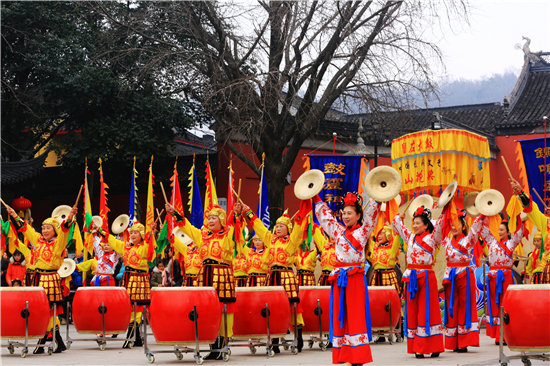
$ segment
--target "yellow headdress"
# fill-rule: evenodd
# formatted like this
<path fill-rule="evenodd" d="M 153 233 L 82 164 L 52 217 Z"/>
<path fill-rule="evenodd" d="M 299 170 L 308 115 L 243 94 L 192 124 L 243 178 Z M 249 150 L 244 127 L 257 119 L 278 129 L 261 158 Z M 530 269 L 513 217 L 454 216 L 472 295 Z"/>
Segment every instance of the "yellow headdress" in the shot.
<path fill-rule="evenodd" d="M 533 237 L 533 239 L 541 239 L 542 241 L 542 235 L 540 231 L 536 233 L 535 233 Z"/>
<path fill-rule="evenodd" d="M 287 226 L 288 228 L 288 233 L 290 234 L 292 230 L 292 224 L 291 219 L 288 214 L 288 210 L 289 209 L 285 210 L 282 216 L 277 219 L 276 224 L 282 224 Z"/>
<path fill-rule="evenodd" d="M 226 217 L 227 217 L 226 213 L 220 206 L 216 205 L 211 208 L 211 210 L 207 212 L 205 216 L 207 217 L 212 216 L 217 216 L 219 219 L 221 224 L 225 229 L 226 223 Z"/>
<path fill-rule="evenodd" d="M 56 235 L 57 235 L 60 228 L 60 223 L 54 218 L 46 218 L 42 223 L 42 225 L 50 225 L 54 228 Z"/>
<path fill-rule="evenodd" d="M 389 242 L 393 242 L 393 233 L 392 229 L 388 226 L 384 226 L 378 233 L 382 232 L 385 234 L 386 238 Z M 376 237 L 375 239 L 377 242 L 378 237 Z"/>
<path fill-rule="evenodd" d="M 145 237 L 145 226 L 142 224 L 136 221 L 130 229 L 129 232 L 135 231 L 139 232 L 143 240 Z"/>

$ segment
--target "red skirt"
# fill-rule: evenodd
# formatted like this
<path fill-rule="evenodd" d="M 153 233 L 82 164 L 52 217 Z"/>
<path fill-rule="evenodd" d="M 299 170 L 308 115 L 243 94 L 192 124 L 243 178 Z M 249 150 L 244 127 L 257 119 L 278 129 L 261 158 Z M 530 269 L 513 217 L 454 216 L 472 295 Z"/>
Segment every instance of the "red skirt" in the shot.
<path fill-rule="evenodd" d="M 488 312 L 486 318 L 486 335 L 492 338 L 495 338 L 496 342 L 500 342 L 500 311 L 499 306 L 497 306 L 496 292 L 497 288 L 497 274 L 493 274 L 489 273 L 488 276 Z M 502 293 L 499 297 L 499 305 L 501 305 L 508 286 L 514 284 L 513 274 L 511 270 L 501 270 L 504 274 L 504 280 L 502 286 Z M 492 320 L 492 326 L 491 323 L 491 318 Z"/>
<path fill-rule="evenodd" d="M 249 273 L 247 280 L 246 287 L 258 287 L 265 286 L 265 282 L 267 277 L 267 273 L 262 274 L 258 273 Z"/>
<path fill-rule="evenodd" d="M 317 285 L 320 286 L 328 286 L 330 285 L 328 281 L 330 276 L 331 270 L 323 270 L 321 276 L 319 277 Z"/>
<path fill-rule="evenodd" d="M 235 278 L 235 287 L 246 287 L 246 284 L 248 276 L 238 276 L 233 278 Z"/>
<path fill-rule="evenodd" d="M 184 287 L 198 287 L 197 274 L 194 275 L 186 275 L 182 285 Z"/>
<path fill-rule="evenodd" d="M 299 286 L 315 286 L 315 276 L 313 272 L 301 270 L 298 270 L 297 277 L 298 282 Z"/>
<path fill-rule="evenodd" d="M 370 315 L 366 311 L 366 293 L 367 289 L 364 269 L 359 266 L 348 271 L 347 276 L 347 285 L 344 291 L 337 285 L 338 278 L 340 273 L 337 272 L 329 278 L 329 282 L 332 286 L 331 290 L 332 294 L 331 303 L 333 318 L 331 323 L 333 336 L 332 341 L 333 345 L 332 352 L 332 363 L 336 364 L 348 362 L 354 364 L 361 364 L 373 362 L 368 333 L 367 320 L 370 320 Z M 340 305 L 340 299 L 342 292 L 344 292 L 344 311 L 345 313 L 342 324 L 339 319 Z"/>
<path fill-rule="evenodd" d="M 445 289 L 445 299 L 447 319 L 445 326 L 445 348 L 451 350 L 472 346 L 479 347 L 479 326 L 477 314 L 476 295 L 475 291 L 476 281 L 475 276 L 472 270 L 469 268 L 456 275 L 455 280 L 453 312 L 452 317 L 449 311 L 449 307 L 451 296 L 451 281 L 445 280 L 443 284 Z M 471 327 L 466 329 L 466 308 L 470 307 L 470 313 Z M 467 303 L 467 276 L 469 276 L 470 284 L 470 304 Z"/>
<path fill-rule="evenodd" d="M 405 309 L 405 335 L 407 338 L 407 352 L 411 354 L 416 353 L 422 354 L 439 353 L 444 352 L 443 327 L 441 317 L 437 282 L 435 274 L 433 270 L 423 270 L 417 273 L 417 280 L 418 288 L 412 299 L 408 287 L 411 277 L 403 278 L 404 283 Z M 429 319 L 429 335 L 428 336 L 426 319 Z M 429 310 L 429 318 L 427 316 L 427 310 Z"/>

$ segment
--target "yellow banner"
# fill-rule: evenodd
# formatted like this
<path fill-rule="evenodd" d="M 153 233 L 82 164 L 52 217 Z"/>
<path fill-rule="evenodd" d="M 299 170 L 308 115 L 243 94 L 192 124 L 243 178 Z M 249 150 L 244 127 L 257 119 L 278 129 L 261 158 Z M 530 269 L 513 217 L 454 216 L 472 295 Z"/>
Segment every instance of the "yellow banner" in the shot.
<path fill-rule="evenodd" d="M 487 138 L 464 130 L 447 129 L 443 130 L 428 130 L 406 135 L 392 141 L 392 165 L 400 174 L 403 181 L 402 192 L 406 199 L 418 194 L 426 193 L 437 196 L 449 184 L 453 181 L 457 181 L 461 196 L 473 191 L 480 191 L 490 188 L 490 177 L 489 170 L 490 152 Z"/>

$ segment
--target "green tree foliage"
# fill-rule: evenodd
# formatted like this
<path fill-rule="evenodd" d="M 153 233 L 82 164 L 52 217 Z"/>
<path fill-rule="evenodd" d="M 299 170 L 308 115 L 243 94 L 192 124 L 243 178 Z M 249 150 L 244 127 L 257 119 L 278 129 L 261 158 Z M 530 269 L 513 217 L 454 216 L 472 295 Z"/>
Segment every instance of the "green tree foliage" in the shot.
<path fill-rule="evenodd" d="M 92 11 L 79 2 L 1 2 L 2 62 L 2 155 L 5 160 L 16 161 L 32 157 L 37 150 L 55 136 L 66 133 L 57 147 L 63 166 L 70 167 L 82 163 L 86 156 L 92 161 L 114 159 L 130 163 L 134 155 L 141 159 L 149 159 L 150 155 L 166 156 L 176 133 L 182 133 L 203 115 L 195 106 L 176 95 L 166 95 L 156 76 L 170 60 L 151 62 L 149 54 L 139 51 L 137 45 L 148 43 L 142 36 L 114 38 L 111 28 L 100 13 Z M 111 12 L 121 16 L 133 10 L 122 3 L 105 3 Z M 116 47 L 134 51 L 112 57 L 109 49 Z M 143 64 L 151 66 L 145 71 Z"/>

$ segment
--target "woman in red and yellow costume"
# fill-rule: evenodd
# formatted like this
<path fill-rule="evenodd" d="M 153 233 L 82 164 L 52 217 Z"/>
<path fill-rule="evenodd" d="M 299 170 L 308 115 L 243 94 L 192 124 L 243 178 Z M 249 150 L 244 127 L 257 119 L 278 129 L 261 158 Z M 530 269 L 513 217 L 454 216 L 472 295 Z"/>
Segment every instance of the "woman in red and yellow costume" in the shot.
<path fill-rule="evenodd" d="M 129 296 L 131 304 L 137 303 L 138 307 L 136 318 L 138 325 L 141 321 L 140 313 L 142 312 L 142 306 L 150 304 L 150 280 L 148 260 L 151 261 L 154 254 L 154 248 L 151 247 L 151 238 L 146 238 L 145 225 L 136 222 L 130 227 L 129 242 L 119 240 L 94 224 L 92 224 L 92 228 L 98 232 L 108 243 L 112 249 L 123 256 L 125 268 L 121 283 L 121 287 L 125 287 Z M 139 326 L 134 327 L 134 314 L 132 314 L 126 339 L 133 338 L 135 331 L 136 340 L 132 346 L 142 346 L 142 340 L 140 335 Z M 129 340 L 123 344 L 123 348 L 130 348 Z M 154 228 L 153 229 L 148 235 L 152 235 Z"/>
<path fill-rule="evenodd" d="M 44 287 L 45 291 L 51 306 L 54 304 L 61 305 L 63 302 L 63 290 L 60 276 L 57 272 L 63 261 L 67 243 L 70 226 L 77 211 L 76 205 L 71 211 L 66 220 L 60 224 L 55 218 L 49 218 L 43 221 L 41 234 L 35 231 L 25 220 L 21 219 L 11 207 L 6 206 L 7 211 L 14 219 L 19 229 L 34 247 L 33 260 L 35 268 L 35 274 L 33 279 L 32 286 Z M 59 353 L 67 349 L 58 331 L 58 323 L 52 314 L 48 328 L 48 333 L 40 340 L 38 344 L 46 344 L 49 331 L 56 327 L 56 348 L 55 352 Z M 37 347 L 33 353 L 44 353 L 44 347 Z M 55 315 L 62 313 L 62 308 L 59 307 Z"/>
<path fill-rule="evenodd" d="M 185 275 L 182 287 L 194 287 L 198 286 L 197 278 L 201 268 L 202 268 L 202 262 L 200 258 L 200 253 L 197 247 L 194 242 L 188 244 L 184 244 L 178 237 L 174 236 L 174 241 L 173 245 L 176 252 L 180 254 L 183 258 L 183 270 Z"/>
<path fill-rule="evenodd" d="M 246 287 L 248 277 L 249 263 L 245 254 L 240 250 L 242 249 L 237 249 L 237 252 L 233 260 L 233 270 L 235 281 L 235 287 Z"/>
<path fill-rule="evenodd" d="M 298 255 L 296 258 L 295 264 L 297 272 L 297 278 L 299 286 L 314 286 L 316 285 L 314 272 L 316 267 L 318 253 L 316 247 L 313 251 L 304 250 L 300 245 Z"/>
<path fill-rule="evenodd" d="M 320 255 L 320 259 L 322 272 L 318 280 L 317 285 L 320 286 L 328 286 L 330 285 L 328 281 L 331 273 L 334 269 L 336 264 L 335 247 L 334 239 L 327 237 L 323 230 L 320 226 L 316 225 L 314 226 L 313 239 Z"/>
<path fill-rule="evenodd" d="M 181 213 L 177 212 L 172 205 L 166 204 L 166 212 L 173 215 L 179 228 L 197 244 L 203 264 L 198 276 L 198 287 L 214 287 L 218 295 L 222 312 L 223 305 L 227 305 L 227 336 L 231 337 L 233 333 L 233 316 L 236 311 L 236 303 L 235 282 L 232 268 L 233 258 L 236 243 L 233 238 L 235 233 L 242 240 L 238 235 L 240 231 L 241 219 L 232 218 L 237 225 L 228 225 L 226 212 L 220 206 L 215 206 L 205 213 L 206 225 L 201 229 L 195 228 Z M 226 332 L 223 320 L 218 338 L 212 346 L 213 349 L 223 349 L 224 345 Z M 220 359 L 222 356 L 220 352 L 211 352 L 205 359 Z M 237 202 L 234 207 L 234 212 L 240 216 L 241 205 Z"/>
<path fill-rule="evenodd" d="M 268 271 L 269 269 L 269 250 L 265 249 L 264 242 L 256 233 L 251 240 L 251 248 L 244 248 L 243 252 L 246 256 L 248 263 L 248 275 L 246 287 L 260 287 L 265 285 Z"/>
<path fill-rule="evenodd" d="M 401 288 L 395 269 L 400 245 L 398 240 L 394 240 L 392 229 L 388 226 L 384 226 L 376 235 L 376 240 L 371 240 L 369 244 L 368 257 L 373 267 L 373 274 L 369 284 L 369 286 L 394 286 L 400 295 L 401 292 Z"/>
<path fill-rule="evenodd" d="M 542 242 L 542 235 L 540 231 L 534 234 L 533 240 L 533 244 L 535 248 L 532 253 L 529 254 L 529 259 L 525 267 L 525 270 L 527 278 L 531 284 L 542 284 L 543 273 L 546 263 L 544 253 L 542 258 L 540 258 L 540 254 Z"/>
<path fill-rule="evenodd" d="M 291 307 L 291 323 L 294 323 L 293 304 L 297 303 L 297 312 L 296 316 L 297 322 L 298 343 L 297 348 L 300 353 L 303 346 L 302 331 L 303 321 L 302 310 L 299 304 L 299 288 L 297 280 L 293 270 L 293 266 L 296 260 L 298 252 L 298 248 L 304 230 L 298 225 L 293 230 L 291 220 L 286 211 L 282 216 L 277 219 L 273 233 L 268 230 L 261 221 L 248 206 L 244 205 L 243 209 L 258 236 L 264 242 L 269 253 L 269 270 L 266 281 L 266 286 L 283 286 L 288 296 Z M 279 349 L 276 345 L 273 349 L 275 353 L 280 353 Z M 278 343 L 278 339 L 274 338 L 273 343 Z"/>

